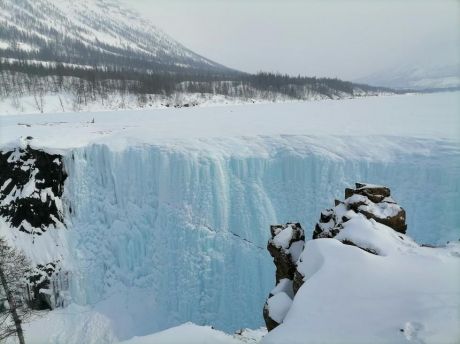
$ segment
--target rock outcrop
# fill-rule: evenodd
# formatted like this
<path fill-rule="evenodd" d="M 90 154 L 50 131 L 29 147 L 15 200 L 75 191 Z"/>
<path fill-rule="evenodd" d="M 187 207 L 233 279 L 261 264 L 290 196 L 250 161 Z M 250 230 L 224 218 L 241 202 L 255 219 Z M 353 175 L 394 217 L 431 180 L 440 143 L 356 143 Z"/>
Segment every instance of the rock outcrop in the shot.
<path fill-rule="evenodd" d="M 304 247 L 305 241 L 304 231 L 299 223 L 288 223 L 285 225 L 272 225 L 270 229 L 271 231 L 271 238 L 268 243 L 267 248 L 273 258 L 276 269 L 276 286 L 271 292 L 264 306 L 263 313 L 267 328 L 270 331 L 281 323 L 294 295 L 293 283 L 296 270 L 296 263 Z"/>
<path fill-rule="evenodd" d="M 337 201 L 335 207 L 322 213 L 314 235 L 315 239 L 306 241 L 304 248 L 297 261 L 293 280 L 281 280 L 264 308 L 270 310 L 267 325 L 269 331 L 262 339 L 262 344 L 297 343 L 400 343 L 414 341 L 422 343 L 455 343 L 460 337 L 458 319 L 452 312 L 460 309 L 460 291 L 457 285 L 460 262 L 460 242 L 451 242 L 441 247 L 427 247 L 416 242 L 409 236 L 401 232 L 405 230 L 404 211 L 390 197 L 390 190 L 385 187 L 358 184 L 355 189 L 347 189 L 345 201 Z"/>
<path fill-rule="evenodd" d="M 67 176 L 63 168 L 62 156 L 34 149 L 28 145 L 24 148 L 16 148 L 10 151 L 0 152 L 0 214 L 11 226 L 27 233 L 40 235 L 51 226 L 57 226 L 63 222 L 61 197 L 63 192 L 64 182 Z"/>
<path fill-rule="evenodd" d="M 359 213 L 363 215 L 368 219 L 372 219 L 389 227 L 400 233 L 405 234 L 407 226 L 406 223 L 406 215 L 405 210 L 396 203 L 393 199 L 389 188 L 382 186 L 360 183 L 356 183 L 356 189 L 349 188 L 345 189 L 345 201 L 336 200 L 334 208 L 323 211 L 320 216 L 320 220 L 316 225 L 313 234 L 313 239 L 320 238 L 331 238 L 336 236 L 340 231 L 344 223 L 350 219 L 350 212 Z"/>
<path fill-rule="evenodd" d="M 363 221 L 368 222 L 367 220 L 375 221 L 391 228 L 398 233 L 404 234 L 407 228 L 405 211 L 392 199 L 390 189 L 384 186 L 357 183 L 354 189 L 349 188 L 345 189 L 345 201 L 335 200 L 335 207 L 321 212 L 320 219 L 314 230 L 312 239 L 329 238 L 335 238 L 344 244 L 356 246 L 372 254 L 380 253 L 370 245 L 364 245 L 345 236 L 341 237 L 339 234 L 349 221 L 357 216 L 364 216 Z M 305 244 L 304 233 L 300 224 L 287 223 L 289 224 L 271 226 L 271 238 L 268 243 L 267 248 L 273 258 L 276 269 L 276 286 L 271 292 L 264 306 L 263 313 L 268 331 L 270 331 L 282 323 L 295 295 L 304 282 L 306 277 L 299 270 L 297 264 Z"/>
<path fill-rule="evenodd" d="M 65 228 L 64 222 L 62 196 L 67 175 L 63 166 L 62 156 L 31 148 L 29 144 L 9 150 L 0 151 L 0 215 L 12 230 L 20 230 L 33 245 L 37 236 L 41 236 L 51 228 Z M 27 302 L 33 309 L 51 309 L 63 303 L 63 298 L 57 290 L 53 290 L 53 282 L 57 281 L 61 284 L 65 273 L 60 271 L 60 261 L 52 261 L 44 264 L 35 264 L 30 275 L 23 277 L 28 281 L 25 293 Z M 26 137 L 27 143 L 34 138 Z"/>

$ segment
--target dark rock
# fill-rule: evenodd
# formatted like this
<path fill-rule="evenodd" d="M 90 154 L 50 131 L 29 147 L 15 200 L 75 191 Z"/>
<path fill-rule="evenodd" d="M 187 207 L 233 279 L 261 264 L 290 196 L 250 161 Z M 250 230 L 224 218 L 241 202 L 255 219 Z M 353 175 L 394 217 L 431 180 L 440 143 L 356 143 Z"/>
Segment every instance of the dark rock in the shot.
<path fill-rule="evenodd" d="M 304 276 L 301 274 L 296 270 L 294 274 L 293 283 L 293 288 L 294 296 L 300 288 L 304 283 Z"/>
<path fill-rule="evenodd" d="M 345 206 L 346 210 L 350 210 L 356 213 L 360 213 L 369 219 L 374 219 L 375 221 L 385 225 L 400 233 L 405 234 L 407 228 L 406 221 L 406 215 L 405 210 L 398 205 L 391 197 L 390 189 L 384 186 L 379 186 L 361 183 L 356 183 L 356 189 L 348 188 L 345 189 L 345 201 L 335 200 L 335 206 L 337 207 L 341 205 Z M 319 222 L 315 226 L 313 233 L 313 239 L 324 238 L 332 238 L 336 236 L 343 227 L 342 224 L 348 221 L 351 217 L 343 215 L 338 219 L 334 209 L 325 210 L 321 213 Z M 378 210 L 383 207 L 385 208 L 392 207 L 397 213 L 391 216 L 383 217 Z M 357 194 L 361 197 L 352 197 Z"/>
<path fill-rule="evenodd" d="M 321 212 L 320 217 L 320 221 L 324 223 L 329 222 L 332 218 L 333 214 L 333 210 L 332 209 L 328 209 L 326 210 Z"/>
<path fill-rule="evenodd" d="M 269 315 L 269 309 L 267 301 L 264 305 L 263 311 L 263 315 L 267 330 L 268 331 L 270 331 L 279 326 L 279 323 L 272 319 Z"/>
<path fill-rule="evenodd" d="M 396 231 L 400 233 L 405 234 L 407 229 L 406 220 L 406 214 L 405 210 L 401 208 L 401 210 L 394 216 L 383 218 L 377 216 L 369 212 L 362 210 L 357 211 L 362 214 L 368 218 L 369 219 L 374 219 L 375 221 L 390 227 Z"/>
<path fill-rule="evenodd" d="M 41 292 L 41 290 L 49 290 L 51 285 L 50 281 L 52 276 L 59 271 L 57 263 L 59 262 L 52 262 L 45 265 L 38 264 L 34 270 L 28 278 L 28 283 L 31 293 L 31 297 L 28 301 L 29 305 L 32 309 L 41 310 L 52 309 L 53 305 L 51 299 L 51 295 Z"/>
<path fill-rule="evenodd" d="M 300 241 L 303 243 L 305 240 L 304 232 L 299 223 L 288 223 L 285 225 L 272 225 L 270 229 L 272 237 L 267 244 L 267 248 L 274 260 L 274 263 L 276 267 L 276 284 L 278 284 L 281 279 L 286 278 L 292 280 L 293 278 L 296 267 L 296 264 L 289 249 L 295 241 L 296 242 Z M 285 248 L 278 246 L 274 240 L 276 236 L 282 231 L 289 227 L 289 226 L 293 229 L 292 236 L 289 241 L 288 247 Z"/>
<path fill-rule="evenodd" d="M 374 255 L 378 255 L 378 254 L 375 250 L 367 248 L 366 248 L 359 246 L 353 242 L 349 240 L 342 240 L 341 242 L 346 245 L 354 246 L 359 248 L 365 251 Z"/>
<path fill-rule="evenodd" d="M 346 199 L 350 197 L 355 194 L 363 195 L 375 203 L 378 203 L 382 201 L 387 197 L 390 197 L 391 193 L 389 188 L 383 186 L 379 186 L 362 183 L 356 183 L 356 189 L 351 189 L 349 188 L 345 189 L 345 197 Z"/>
<path fill-rule="evenodd" d="M 296 270 L 296 263 L 303 248 L 305 240 L 304 232 L 299 223 L 288 223 L 285 225 L 274 225 L 270 226 L 271 238 L 267 244 L 267 248 L 273 258 L 274 263 L 276 267 L 276 285 L 279 286 L 280 281 L 284 279 L 293 281 Z M 270 331 L 274 328 L 280 324 L 269 317 L 270 311 L 268 301 L 264 304 L 263 314 L 267 329 Z M 290 290 L 283 290 L 288 296 L 293 294 L 293 283 L 287 283 Z M 284 234 L 289 234 L 284 240 L 280 240 L 280 236 Z M 281 233 L 289 229 L 292 233 Z M 268 300 L 275 295 L 270 294 Z"/>
<path fill-rule="evenodd" d="M 22 190 L 27 185 L 33 184 L 33 190 L 31 194 L 24 197 L 16 197 L 11 201 L 4 205 L 0 206 L 0 216 L 3 216 L 12 226 L 17 228 L 22 231 L 29 233 L 33 232 L 39 235 L 43 232 L 51 225 L 57 225 L 56 220 L 62 222 L 63 218 L 62 213 L 58 207 L 57 199 L 61 198 L 63 191 L 64 182 L 67 176 L 64 170 L 61 156 L 47 153 L 43 151 L 32 149 L 29 145 L 25 149 L 17 148 L 11 151 L 4 152 L 0 152 L 0 187 L 3 186 L 3 190 L 0 193 L 0 202 L 17 190 Z M 52 198 L 44 189 L 49 189 L 53 196 Z M 23 221 L 27 222 L 31 226 L 25 226 Z"/>

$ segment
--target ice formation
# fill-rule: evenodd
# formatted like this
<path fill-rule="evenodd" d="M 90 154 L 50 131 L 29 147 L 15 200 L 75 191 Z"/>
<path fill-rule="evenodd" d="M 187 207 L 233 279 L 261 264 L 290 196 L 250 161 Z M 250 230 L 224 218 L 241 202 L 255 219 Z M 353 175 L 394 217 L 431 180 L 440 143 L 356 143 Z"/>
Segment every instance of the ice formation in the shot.
<path fill-rule="evenodd" d="M 457 225 L 460 221 L 458 209 L 460 156 L 454 129 L 458 124 L 458 114 L 445 108 L 445 104 L 453 104 L 443 95 L 430 95 L 309 104 L 278 104 L 178 110 L 2 117 L 0 144 L 2 152 L 10 151 L 19 145 L 18 137 L 33 137 L 28 142 L 32 148 L 60 155 L 67 175 L 62 196 L 63 227 L 50 228 L 35 237 L 11 227 L 7 219 L 0 217 L 0 234 L 25 251 L 35 263 L 44 265 L 59 260 L 61 271 L 69 271 L 68 301 L 87 307 L 109 321 L 118 340 L 145 335 L 190 321 L 232 332 L 243 327 L 257 328 L 264 324 L 260 309 L 273 287 L 274 270 L 265 247 L 270 234 L 265 231 L 270 224 L 300 221 L 309 238 L 319 211 L 357 179 L 384 184 L 392 188 L 395 197 L 407 212 L 407 233 L 420 242 L 438 244 L 458 239 Z M 366 121 L 372 113 L 379 126 L 369 129 Z M 379 215 L 394 211 L 391 201 L 379 210 Z M 405 103 L 407 115 L 390 112 Z M 436 114 L 447 111 L 445 124 Z"/>

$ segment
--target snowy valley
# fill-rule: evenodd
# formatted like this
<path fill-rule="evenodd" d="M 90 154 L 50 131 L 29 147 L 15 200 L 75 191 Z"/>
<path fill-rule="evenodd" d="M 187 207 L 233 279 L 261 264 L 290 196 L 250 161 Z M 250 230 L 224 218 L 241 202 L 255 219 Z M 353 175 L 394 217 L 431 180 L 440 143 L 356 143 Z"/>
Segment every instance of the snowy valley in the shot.
<path fill-rule="evenodd" d="M 436 17 L 447 8 L 404 7 L 399 3 L 336 2 L 321 5 L 306 1 L 238 2 L 229 1 L 57 0 L 0 0 L 0 342 L 8 344 L 303 344 L 307 343 L 344 344 L 376 343 L 459 344 L 460 338 L 460 108 L 458 61 L 444 53 L 453 49 L 451 29 L 440 36 L 430 25 L 447 22 Z M 154 25 L 156 20 L 185 34 L 179 37 L 214 58 L 202 57 Z M 432 38 L 438 53 L 414 56 Z M 384 19 L 390 13 L 395 26 L 409 29 L 395 35 Z M 228 55 L 227 62 L 241 71 L 213 61 Z M 421 18 L 425 10 L 429 15 L 429 26 Z M 253 66 L 249 49 L 257 52 Z M 355 82 L 345 81 L 336 76 L 350 77 Z"/>
<path fill-rule="evenodd" d="M 0 4 L 0 97 L 0 114 L 94 111 L 175 107 L 190 107 L 200 105 L 271 102 L 347 98 L 399 93 L 388 88 L 371 86 L 343 81 L 336 78 L 294 77 L 277 73 L 245 73 L 220 65 L 193 52 L 153 25 L 140 14 L 116 0 L 33 0 L 2 0 Z"/>

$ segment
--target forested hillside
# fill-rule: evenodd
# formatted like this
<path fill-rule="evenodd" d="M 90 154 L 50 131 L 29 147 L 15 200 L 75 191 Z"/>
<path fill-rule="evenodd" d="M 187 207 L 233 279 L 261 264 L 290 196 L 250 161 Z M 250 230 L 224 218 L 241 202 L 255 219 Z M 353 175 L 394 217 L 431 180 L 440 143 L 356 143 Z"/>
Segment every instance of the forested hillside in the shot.
<path fill-rule="evenodd" d="M 223 66 L 194 53 L 133 12 L 123 7 L 115 0 L 60 1 L 50 0 L 0 0 L 0 81 L 0 103 L 5 108 L 37 112 L 77 110 L 87 109 L 90 105 L 105 108 L 143 107 L 147 105 L 184 106 L 196 105 L 206 100 L 218 99 L 227 102 L 237 99 L 241 101 L 271 101 L 295 99 L 299 100 L 350 97 L 377 94 L 391 90 L 355 84 L 335 79 L 293 76 L 270 73 L 246 74 Z M 57 108 L 49 109 L 49 103 L 58 104 Z"/>

